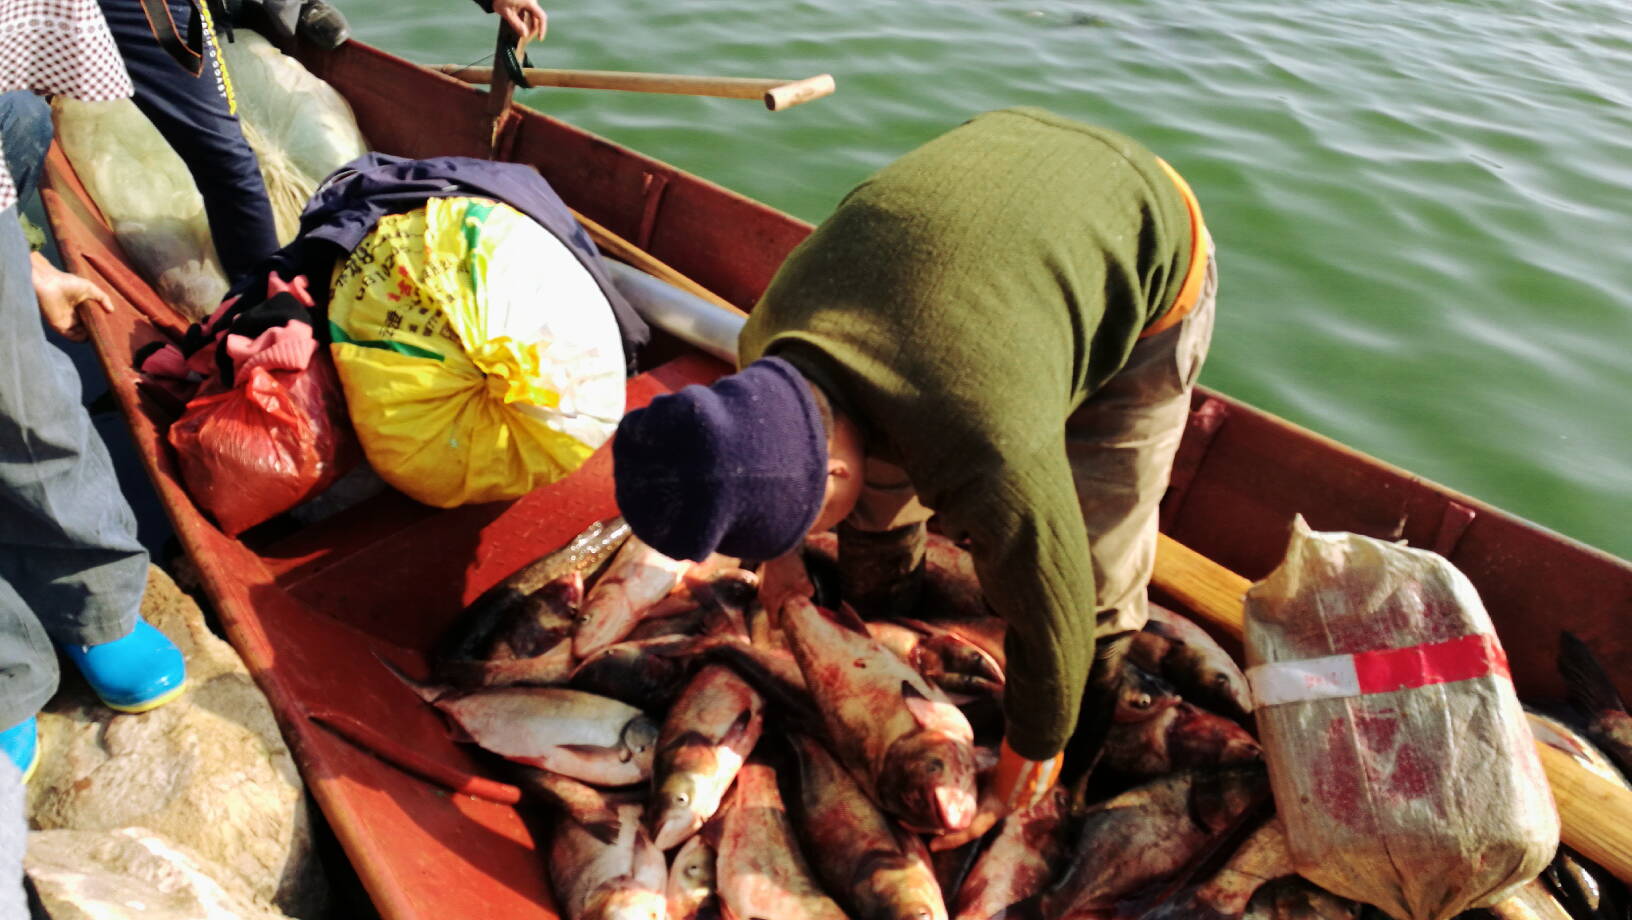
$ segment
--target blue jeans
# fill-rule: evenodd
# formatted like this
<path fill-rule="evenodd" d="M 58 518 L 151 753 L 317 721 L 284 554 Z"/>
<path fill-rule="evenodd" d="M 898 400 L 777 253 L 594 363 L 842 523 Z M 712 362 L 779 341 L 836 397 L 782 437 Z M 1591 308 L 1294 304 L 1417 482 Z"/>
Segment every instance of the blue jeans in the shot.
<path fill-rule="evenodd" d="M 204 29 L 204 62 L 199 76 L 193 76 L 172 58 L 158 42 L 138 0 L 100 0 L 101 8 L 135 88 L 134 101 L 186 164 L 201 194 L 215 247 L 229 281 L 234 283 L 279 248 L 272 209 L 256 157 L 244 138 L 212 31 Z M 189 0 L 167 0 L 173 19 L 185 29 L 193 9 Z"/>
<path fill-rule="evenodd" d="M 108 454 L 81 402 L 79 378 L 68 356 L 47 341 L 32 285 L 29 252 L 13 206 L 0 213 L 0 730 L 35 715 L 56 690 L 59 673 L 53 641 L 63 644 L 96 644 L 123 637 L 133 628 L 147 580 L 148 556 L 136 537 L 134 514 L 119 489 Z M 21 200 L 31 192 L 52 133 L 48 107 L 30 93 L 0 93 L 0 140 Z"/>

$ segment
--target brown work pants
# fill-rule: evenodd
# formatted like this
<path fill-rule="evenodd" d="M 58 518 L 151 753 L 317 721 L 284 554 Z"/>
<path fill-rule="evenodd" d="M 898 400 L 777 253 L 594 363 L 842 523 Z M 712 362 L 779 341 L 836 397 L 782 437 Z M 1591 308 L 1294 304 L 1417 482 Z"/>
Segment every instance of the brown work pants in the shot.
<path fill-rule="evenodd" d="M 1147 617 L 1145 590 L 1154 566 L 1159 506 L 1185 425 L 1191 392 L 1208 350 L 1214 322 L 1217 279 L 1211 239 L 1201 297 L 1188 315 L 1173 327 L 1136 343 L 1125 366 L 1065 421 L 1067 448 L 1088 538 L 1096 587 L 1096 636 L 1105 637 L 1141 629 Z M 869 459 L 865 487 L 855 510 L 841 528 L 841 569 L 848 569 L 844 594 L 866 613 L 869 599 L 888 601 L 872 613 L 906 612 L 898 581 L 915 570 L 923 555 L 922 525 L 933 513 L 919 503 L 903 470 Z"/>
<path fill-rule="evenodd" d="M 1073 747 L 1095 754 L 1107 729 L 1121 675 L 1123 654 L 1133 633 L 1142 628 L 1148 617 L 1146 590 L 1153 570 L 1157 542 L 1159 505 L 1167 486 L 1173 460 L 1185 428 L 1192 389 L 1204 363 L 1214 327 L 1217 282 L 1216 255 L 1209 235 L 1206 275 L 1198 303 L 1179 324 L 1136 343 L 1124 367 L 1066 420 L 1066 443 L 1089 544 L 1096 589 L 1096 654 Z M 923 527 L 931 512 L 917 501 L 903 470 L 870 460 L 865 489 L 855 512 L 840 530 L 840 565 L 844 595 L 866 615 L 910 611 L 916 600 L 916 571 L 923 555 Z"/>

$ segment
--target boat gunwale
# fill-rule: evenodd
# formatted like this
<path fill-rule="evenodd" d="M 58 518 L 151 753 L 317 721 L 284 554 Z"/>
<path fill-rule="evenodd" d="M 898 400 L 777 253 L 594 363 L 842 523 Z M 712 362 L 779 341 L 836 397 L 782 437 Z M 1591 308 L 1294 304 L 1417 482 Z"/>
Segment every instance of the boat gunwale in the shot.
<path fill-rule="evenodd" d="M 287 637 L 271 635 L 269 617 L 310 627 L 318 634 L 347 636 L 390 653 L 405 650 L 353 629 L 339 612 L 301 602 L 301 589 L 347 559 L 340 555 L 303 570 L 265 552 L 288 552 L 302 534 L 254 547 L 219 532 L 187 496 L 152 403 L 145 401 L 129 363 L 134 338 L 175 331 L 181 319 L 126 265 L 111 232 L 58 148 L 52 149 L 43 194 L 68 268 L 104 283 L 123 312 L 111 319 L 91 310 L 86 322 L 150 479 L 230 638 L 270 701 L 301 768 L 381 914 L 392 918 L 429 917 L 438 909 L 420 897 L 471 897 L 468 888 L 424 881 L 435 869 L 422 854 L 398 852 L 401 839 L 370 822 L 380 808 L 438 810 L 525 849 L 533 840 L 515 808 L 439 794 L 312 724 L 311 686 L 290 672 L 302 659 Z M 1507 591 L 1504 559 L 1479 556 L 1481 549 L 1522 544 L 1545 549 L 1548 566 L 1566 566 L 1600 597 L 1556 620 L 1586 623 L 1589 641 L 1610 642 L 1607 657 L 1622 676 L 1623 694 L 1632 688 L 1632 639 L 1612 634 L 1616 611 L 1632 611 L 1632 564 L 1209 389 L 1198 387 L 1192 407 L 1226 417 L 1209 432 L 1204 412 L 1193 413 L 1182 462 L 1195 467 L 1169 494 L 1164 531 L 1248 577 L 1261 577 L 1273 565 L 1290 519 L 1274 486 L 1231 498 L 1242 510 L 1239 522 L 1218 519 L 1207 498 L 1240 486 L 1226 470 L 1273 478 L 1282 466 L 1268 460 L 1254 470 L 1259 454 L 1288 448 L 1325 457 L 1329 467 L 1312 471 L 1337 483 L 1366 479 L 1368 505 L 1357 510 L 1312 509 L 1312 522 L 1323 527 L 1436 543 L 1485 590 Z M 571 204 L 748 309 L 778 260 L 811 226 L 753 200 L 541 113 L 522 112 L 508 124 L 507 150 L 522 156 L 558 140 L 602 158 L 573 170 L 599 170 L 595 188 L 614 189 L 605 201 L 588 201 L 586 187 L 565 182 L 559 190 Z M 372 80 L 419 80 L 480 113 L 485 93 L 366 45 L 350 43 L 333 53 L 304 50 L 299 56 L 325 80 L 375 70 Z M 704 197 L 720 213 L 739 209 L 751 227 L 740 234 L 720 228 L 690 239 L 685 208 Z M 713 365 L 663 366 L 643 384 L 645 396 L 724 370 Z M 507 574 L 505 556 L 471 562 L 462 594 L 467 600 Z M 1490 605 L 1500 633 L 1550 621 L 1540 609 L 1508 612 L 1504 596 Z M 572 507 L 579 520 L 609 508 L 603 468 L 597 495 Z M 1522 664 L 1514 677 L 1535 689 L 1557 690 L 1536 665 Z M 427 711 L 401 733 L 422 740 L 432 738 L 433 718 Z M 555 917 L 546 884 L 535 910 L 512 916 Z M 467 770 L 481 767 L 470 754 L 447 754 Z M 461 136 L 446 147 L 478 149 L 480 142 Z M 749 246 L 755 250 L 747 264 L 725 264 Z M 319 525 L 303 534 L 309 542 L 333 533 Z M 415 520 L 394 531 L 396 539 L 411 539 Z M 571 523 L 558 519 L 549 533 L 564 533 Z M 343 631 L 331 631 L 316 618 L 333 620 Z M 358 120 L 384 117 L 369 109 Z M 1378 507 L 1377 494 L 1395 501 Z"/>

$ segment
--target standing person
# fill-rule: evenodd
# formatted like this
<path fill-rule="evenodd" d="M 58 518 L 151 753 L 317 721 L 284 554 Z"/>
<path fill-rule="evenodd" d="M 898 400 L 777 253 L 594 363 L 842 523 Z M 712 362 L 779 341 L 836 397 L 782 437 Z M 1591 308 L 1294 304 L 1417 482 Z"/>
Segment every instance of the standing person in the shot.
<path fill-rule="evenodd" d="M 218 255 L 230 285 L 279 247 L 272 208 L 256 157 L 244 137 L 229 76 L 220 57 L 208 3 L 204 0 L 100 0 L 100 5 L 134 87 L 133 101 L 184 161 L 199 190 Z"/>
<path fill-rule="evenodd" d="M 1069 738 L 1084 767 L 1104 740 L 1127 643 L 1146 618 L 1145 593 L 1154 562 L 1158 507 L 1211 334 L 1216 276 L 1210 239 L 1189 187 L 1162 160 L 1126 137 L 1031 108 L 983 114 L 898 160 L 855 189 L 786 260 L 746 323 L 738 342 L 742 370 L 707 387 L 691 386 L 625 416 L 613 443 L 618 504 L 636 535 L 667 556 L 700 560 L 713 551 L 766 562 L 760 595 L 773 610 L 792 592 L 812 593 L 796 553 L 805 534 L 839 526 L 842 590 L 864 610 L 910 600 L 909 577 L 921 564 L 925 523 L 933 510 L 947 535 L 968 541 L 986 599 L 1007 622 L 1006 728 L 993 800 L 1010 809 L 1032 802 L 1057 779 Z M 1002 810 L 987 807 L 977 834 Z"/>
<path fill-rule="evenodd" d="M 79 379 L 68 357 L 45 340 L 40 317 L 66 336 L 83 338 L 79 309 L 112 309 L 106 294 L 87 280 L 57 270 L 27 247 L 18 219 L 18 201 L 30 192 L 51 138 L 50 108 L 28 90 L 67 94 L 91 101 L 119 98 L 132 90 L 94 0 L 21 0 L 0 5 L 0 213 L 0 748 L 27 778 L 39 760 L 35 715 L 57 689 L 58 667 L 53 642 L 75 663 L 99 697 L 112 708 L 132 712 L 154 708 L 182 693 L 186 668 L 179 648 L 138 616 L 148 568 L 148 556 L 136 539 L 134 516 L 119 490 L 108 454 L 80 401 Z"/>

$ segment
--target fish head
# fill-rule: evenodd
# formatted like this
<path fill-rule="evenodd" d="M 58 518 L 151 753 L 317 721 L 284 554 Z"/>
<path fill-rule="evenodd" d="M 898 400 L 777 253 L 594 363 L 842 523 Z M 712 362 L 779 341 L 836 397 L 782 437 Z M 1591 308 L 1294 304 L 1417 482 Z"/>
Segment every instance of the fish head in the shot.
<path fill-rule="evenodd" d="M 1252 711 L 1250 688 L 1240 669 L 1221 652 L 1213 652 L 1200 646 L 1183 645 L 1175 649 L 1170 660 L 1172 668 L 1189 675 L 1189 692 L 1195 697 L 1190 701 L 1233 719 L 1241 719 Z"/>
<path fill-rule="evenodd" d="M 1172 685 L 1127 660 L 1123 667 L 1123 678 L 1113 717 L 1115 722 L 1124 723 L 1144 721 L 1181 702 L 1181 697 Z"/>
<path fill-rule="evenodd" d="M 756 602 L 758 598 L 759 580 L 756 572 L 738 568 L 730 568 L 720 572 L 693 593 L 704 593 L 712 602 L 721 606 L 744 610 Z"/>
<path fill-rule="evenodd" d="M 621 877 L 597 890 L 586 903 L 580 920 L 664 920 L 667 914 L 667 902 L 664 893 L 645 888 L 627 877 Z"/>
<path fill-rule="evenodd" d="M 1250 688 L 1243 675 L 1238 669 L 1228 668 L 1219 668 L 1206 671 L 1202 674 L 1205 695 L 1221 713 L 1234 718 L 1243 718 L 1253 711 L 1250 693 Z"/>
<path fill-rule="evenodd" d="M 1265 800 L 1269 794 L 1267 771 L 1261 764 L 1196 772 L 1189 799 L 1189 815 L 1195 823 L 1209 832 L 1216 832 L 1234 825 L 1247 811 Z"/>
<path fill-rule="evenodd" d="M 660 730 L 660 725 L 642 713 L 626 723 L 620 736 L 620 759 L 626 762 L 633 762 L 642 768 L 643 772 L 649 772 L 653 763 Z"/>
<path fill-rule="evenodd" d="M 888 920 L 946 920 L 947 915 L 944 904 L 933 904 L 927 897 L 907 903 L 892 905 L 887 916 Z"/>
<path fill-rule="evenodd" d="M 704 812 L 705 804 L 699 801 L 700 793 L 694 775 L 686 773 L 675 773 L 666 778 L 650 799 L 646 815 L 647 828 L 657 848 L 666 851 L 683 842 L 701 828 L 707 816 Z"/>
<path fill-rule="evenodd" d="M 977 811 L 976 778 L 977 772 L 972 745 L 967 740 L 937 731 L 925 729 L 904 735 L 889 747 L 877 784 L 881 805 L 914 830 L 926 833 L 944 833 L 964 830 L 971 824 Z"/>
<path fill-rule="evenodd" d="M 669 893 L 672 898 L 675 894 L 712 892 L 715 888 L 717 878 L 716 861 L 716 851 L 699 836 L 692 836 L 674 856 L 669 878 Z"/>

